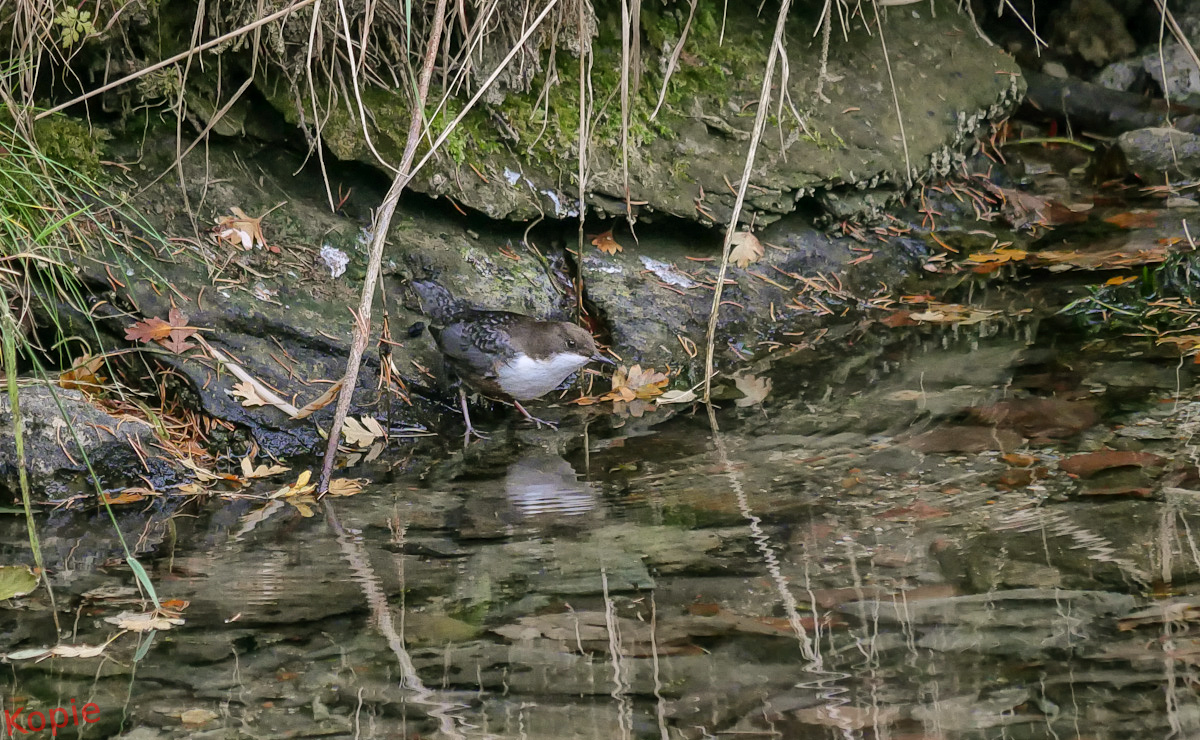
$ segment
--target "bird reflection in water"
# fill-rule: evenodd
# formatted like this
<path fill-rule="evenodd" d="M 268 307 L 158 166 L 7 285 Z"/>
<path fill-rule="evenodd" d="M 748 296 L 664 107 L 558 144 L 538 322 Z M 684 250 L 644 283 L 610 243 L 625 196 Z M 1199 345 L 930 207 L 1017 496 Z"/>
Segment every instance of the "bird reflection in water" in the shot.
<path fill-rule="evenodd" d="M 565 517 L 582 515 L 597 510 L 597 497 L 590 483 L 578 480 L 576 472 L 570 464 L 560 456 L 541 450 L 528 453 L 510 465 L 505 478 L 505 492 L 514 509 L 526 518 L 553 516 Z"/>

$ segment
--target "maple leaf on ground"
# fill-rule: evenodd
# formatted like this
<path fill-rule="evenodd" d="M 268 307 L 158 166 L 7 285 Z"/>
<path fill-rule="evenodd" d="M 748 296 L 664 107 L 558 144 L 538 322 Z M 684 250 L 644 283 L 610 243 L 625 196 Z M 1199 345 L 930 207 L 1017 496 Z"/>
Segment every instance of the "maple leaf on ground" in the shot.
<path fill-rule="evenodd" d="M 760 240 L 752 233 L 748 231 L 738 231 L 733 234 L 731 241 L 732 249 L 730 253 L 730 261 L 740 268 L 744 268 L 762 258 L 764 254 L 764 248 Z"/>
<path fill-rule="evenodd" d="M 58 384 L 65 389 L 88 390 L 94 390 L 101 386 L 107 381 L 106 377 L 98 375 L 103 366 L 105 357 L 101 356 L 93 358 L 88 353 L 84 353 L 81 357 L 77 359 L 70 369 L 60 374 Z"/>
<path fill-rule="evenodd" d="M 623 251 L 623 246 L 614 239 L 612 229 L 592 238 L 591 243 L 597 247 L 603 253 L 611 255 Z"/>
<path fill-rule="evenodd" d="M 253 384 L 244 381 L 236 384 L 230 394 L 236 398 L 242 399 L 241 404 L 245 407 L 253 407 L 266 405 L 270 402 L 263 398 Z"/>
<path fill-rule="evenodd" d="M 378 421 L 368 416 L 362 416 L 361 422 L 351 417 L 347 418 L 343 426 L 342 433 L 348 443 L 361 448 L 367 448 L 378 439 L 385 437 L 386 433 Z"/>
<path fill-rule="evenodd" d="M 261 227 L 261 218 L 254 218 L 247 215 L 237 206 L 229 208 L 233 215 L 220 217 L 216 220 L 217 225 L 214 229 L 218 241 L 224 241 L 239 245 L 245 250 L 249 250 L 257 246 L 262 247 L 267 246 Z"/>
<path fill-rule="evenodd" d="M 734 401 L 737 407 L 746 407 L 761 404 L 769 394 L 772 388 L 772 380 L 764 378 L 760 378 L 751 374 L 747 374 L 734 377 L 736 388 L 745 396 Z"/>
<path fill-rule="evenodd" d="M 185 340 L 198 332 L 198 328 L 186 325 L 188 317 L 176 308 L 172 306 L 167 321 L 154 317 L 139 321 L 127 328 L 125 338 L 129 340 L 136 340 L 145 343 L 156 341 L 165 348 L 178 355 L 197 346 Z"/>
<path fill-rule="evenodd" d="M 126 329 L 125 339 L 130 340 L 135 340 L 147 343 L 167 338 L 174 328 L 168 322 L 156 317 L 139 321 Z"/>

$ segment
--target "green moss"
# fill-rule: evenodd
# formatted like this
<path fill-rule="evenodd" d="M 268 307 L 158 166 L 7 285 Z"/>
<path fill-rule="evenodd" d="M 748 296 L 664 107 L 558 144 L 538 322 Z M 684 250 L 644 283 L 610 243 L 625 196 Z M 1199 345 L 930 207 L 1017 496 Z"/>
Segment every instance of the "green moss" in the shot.
<path fill-rule="evenodd" d="M 98 176 L 102 169 L 100 162 L 102 157 L 103 151 L 101 142 L 110 138 L 104 129 L 91 128 L 76 120 L 63 115 L 54 115 L 34 123 L 34 130 L 39 152 L 43 156 L 90 178 Z"/>

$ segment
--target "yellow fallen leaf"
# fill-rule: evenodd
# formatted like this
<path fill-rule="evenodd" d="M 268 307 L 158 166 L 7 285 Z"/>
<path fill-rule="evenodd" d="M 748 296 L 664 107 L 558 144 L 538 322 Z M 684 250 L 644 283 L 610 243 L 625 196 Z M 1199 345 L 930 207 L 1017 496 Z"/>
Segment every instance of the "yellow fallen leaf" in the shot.
<path fill-rule="evenodd" d="M 1137 276 L 1119 276 L 1108 279 L 1103 285 L 1110 286 L 1119 286 L 1138 280 Z"/>
<path fill-rule="evenodd" d="M 1018 249 L 1000 248 L 991 252 L 970 254 L 967 259 L 973 262 L 980 263 L 1001 263 L 1024 260 L 1027 256 L 1027 252 Z"/>
<path fill-rule="evenodd" d="M 295 483 L 281 488 L 272 494 L 269 498 L 288 498 L 302 496 L 310 493 L 316 488 L 315 484 L 310 484 L 311 471 L 305 470 L 298 477 Z"/>
<path fill-rule="evenodd" d="M 362 491 L 365 484 L 365 479 L 352 479 L 343 478 L 339 479 L 334 479 L 330 481 L 327 493 L 333 496 L 352 496 Z"/>

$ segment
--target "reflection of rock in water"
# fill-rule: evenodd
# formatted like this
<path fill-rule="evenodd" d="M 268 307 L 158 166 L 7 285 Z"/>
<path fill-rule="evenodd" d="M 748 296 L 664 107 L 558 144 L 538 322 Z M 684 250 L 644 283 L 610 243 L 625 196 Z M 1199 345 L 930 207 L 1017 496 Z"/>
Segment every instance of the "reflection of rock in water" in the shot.
<path fill-rule="evenodd" d="M 577 479 L 577 474 L 570 464 L 561 457 L 542 451 L 527 454 L 509 466 L 505 480 L 505 493 L 516 510 L 526 517 L 552 514 L 572 516 L 587 513 L 596 507 L 595 497 L 588 484 Z"/>

